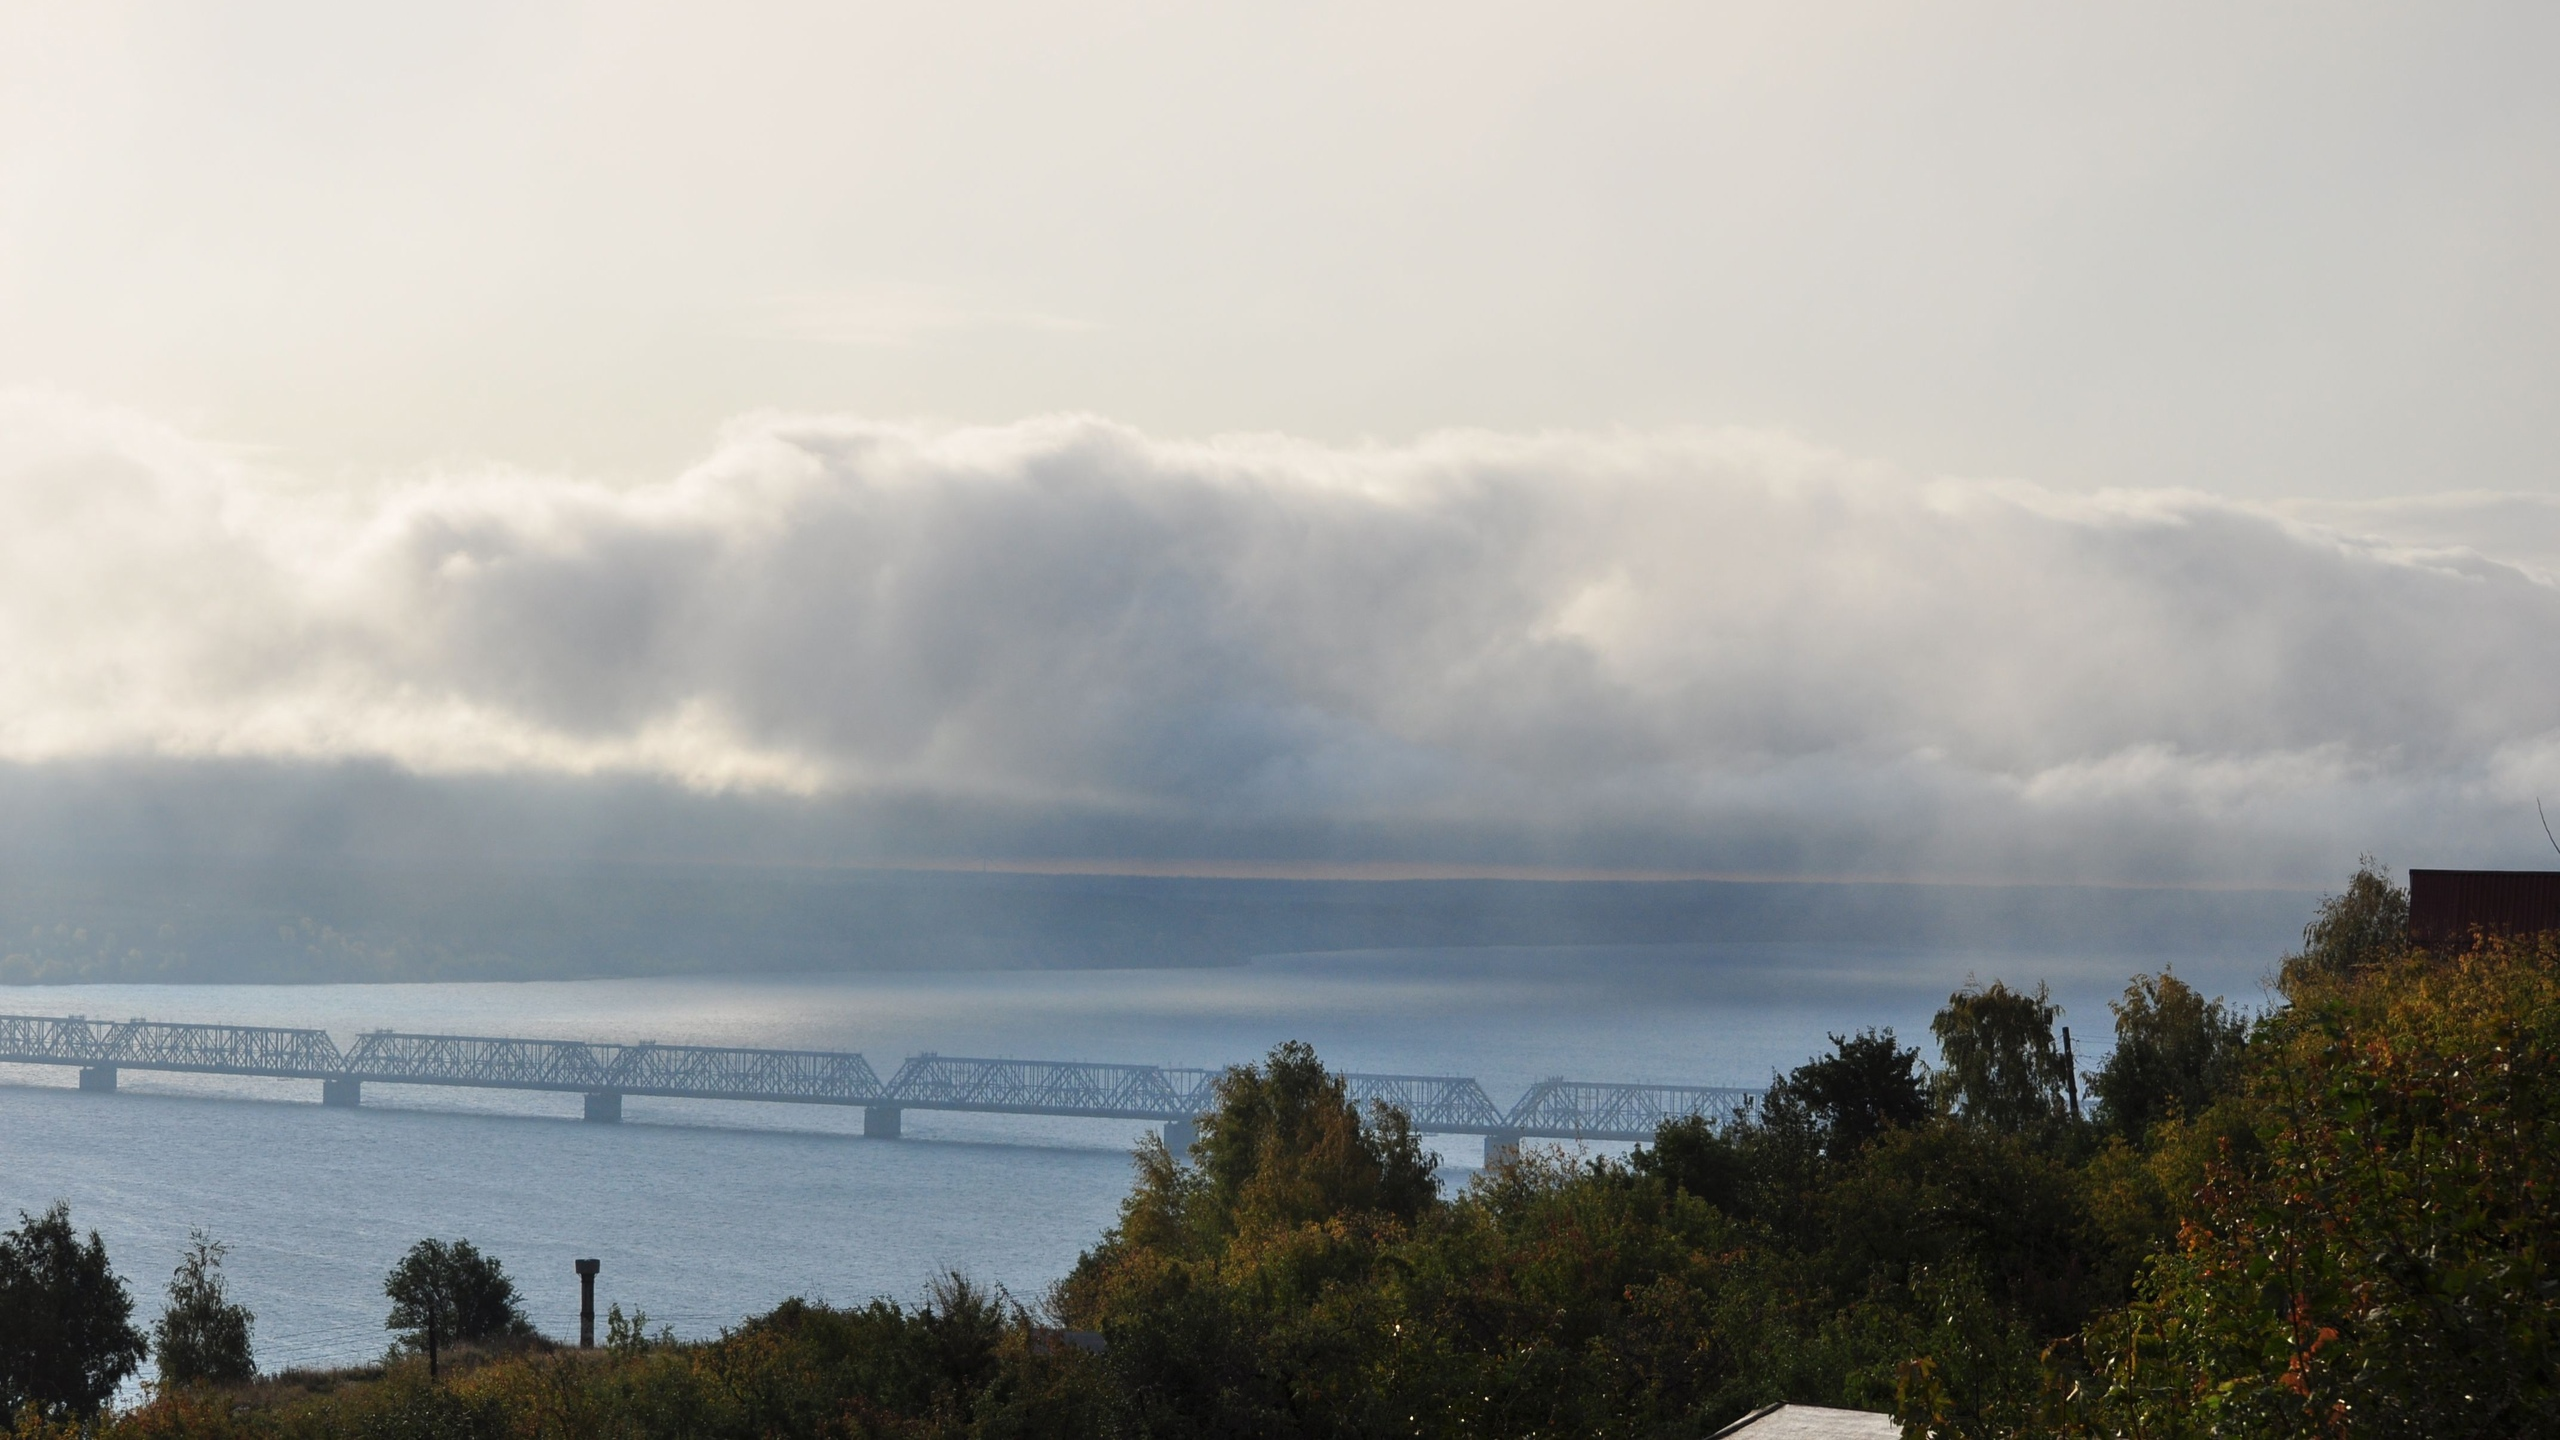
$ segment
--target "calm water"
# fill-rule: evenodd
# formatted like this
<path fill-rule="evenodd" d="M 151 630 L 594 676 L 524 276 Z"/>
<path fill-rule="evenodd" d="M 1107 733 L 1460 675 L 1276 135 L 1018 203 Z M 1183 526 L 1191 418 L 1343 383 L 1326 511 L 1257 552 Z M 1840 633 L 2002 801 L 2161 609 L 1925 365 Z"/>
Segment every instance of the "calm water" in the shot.
<path fill-rule="evenodd" d="M 862 1140 L 859 1110 L 629 1099 L 621 1127 L 580 1124 L 578 1096 L 367 1086 L 361 1111 L 322 1110 L 316 1083 L 123 1073 L 117 1095 L 79 1094 L 68 1069 L 0 1066 L 0 1214 L 67 1198 L 79 1225 L 100 1229 L 147 1317 L 191 1225 L 230 1243 L 233 1288 L 256 1311 L 263 1366 L 361 1361 L 383 1350 L 381 1274 L 419 1236 L 467 1236 L 504 1260 L 545 1331 L 575 1334 L 575 1256 L 600 1256 L 599 1308 L 612 1300 L 700 1336 L 796 1293 L 844 1301 L 915 1296 L 935 1272 L 954 1267 L 1033 1301 L 1113 1219 L 1139 1125 L 908 1112 L 901 1142 Z M 2090 1065 L 2124 975 L 2163 959 L 2062 959 L 1835 946 L 1777 945 L 1591 950 L 1396 952 L 1278 958 L 1235 969 L 1035 972 L 393 986 L 59 987 L 0 992 L 0 1006 L 17 1012 L 323 1026 L 347 1044 L 361 1028 L 861 1049 L 884 1075 L 911 1052 L 1219 1065 L 1257 1056 L 1282 1039 L 1307 1039 L 1338 1068 L 1476 1075 L 1502 1106 L 1538 1077 L 1755 1085 L 1823 1046 L 1825 1032 L 1888 1023 L 1925 1049 L 1927 1016 L 1966 977 L 2051 980 Z M 2266 957 L 2192 955 L 2175 966 L 2199 986 L 2255 1006 Z M 1441 1139 L 1453 1183 L 1479 1158 L 1472 1136 Z"/>

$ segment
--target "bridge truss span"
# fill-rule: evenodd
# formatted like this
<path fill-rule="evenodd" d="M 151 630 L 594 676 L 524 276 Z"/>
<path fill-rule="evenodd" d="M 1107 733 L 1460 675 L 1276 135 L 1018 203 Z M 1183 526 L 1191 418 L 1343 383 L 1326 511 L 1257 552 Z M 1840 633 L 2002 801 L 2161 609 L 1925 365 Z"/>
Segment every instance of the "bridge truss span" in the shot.
<path fill-rule="evenodd" d="M 257 1026 L 155 1022 L 139 1019 L 117 1022 L 91 1021 L 81 1016 L 47 1017 L 0 1015 L 0 1062 L 136 1068 L 186 1072 L 259 1074 L 290 1078 L 330 1079 L 343 1074 L 344 1060 L 331 1037 L 323 1030 Z"/>
<path fill-rule="evenodd" d="M 1188 1091 L 1179 1091 L 1160 1066 L 1082 1062 L 966 1058 L 924 1054 L 907 1060 L 888 1087 L 891 1102 L 909 1108 L 1165 1120 L 1193 1116 Z"/>
<path fill-rule="evenodd" d="M 619 1047 L 568 1041 L 373 1031 L 363 1034 L 346 1056 L 345 1077 L 368 1082 L 584 1092 L 609 1088 L 607 1076 Z"/>
<path fill-rule="evenodd" d="M 895 1137 L 906 1109 L 1139 1120 L 1163 1124 L 1169 1137 L 1195 1135 L 1197 1118 L 1214 1110 L 1221 1069 L 917 1054 L 884 1083 L 860 1053 L 369 1031 L 344 1052 L 320 1029 L 0 1015 L 0 1063 L 78 1065 L 83 1089 L 113 1090 L 118 1068 L 320 1080 L 324 1105 L 355 1106 L 365 1084 L 452 1086 L 583 1093 L 589 1120 L 619 1120 L 623 1096 L 863 1106 L 866 1135 Z M 1738 1088 L 1545 1080 L 1504 1111 L 1472 1077 L 1353 1073 L 1343 1076 L 1349 1099 L 1395 1106 L 1423 1133 L 1483 1135 L 1489 1156 L 1505 1153 L 1525 1138 L 1648 1141 L 1664 1121 L 1694 1115 L 1719 1123 L 1756 1099 L 1756 1092 Z"/>
<path fill-rule="evenodd" d="M 609 1071 L 606 1087 L 627 1093 L 679 1097 L 874 1105 L 888 1101 L 888 1091 L 865 1058 L 855 1053 L 638 1043 L 622 1047 Z"/>
<path fill-rule="evenodd" d="M 1350 1073 L 1344 1076 L 1349 1097 L 1359 1104 L 1382 1103 L 1400 1109 L 1419 1131 L 1431 1133 L 1491 1133 L 1505 1128 L 1505 1116 L 1473 1078 Z"/>
<path fill-rule="evenodd" d="M 1718 1123 L 1756 1101 L 1758 1092 L 1740 1088 L 1598 1083 L 1551 1079 L 1535 1083 L 1510 1113 L 1507 1129 L 1523 1137 L 1650 1141 L 1664 1122 L 1694 1116 Z"/>

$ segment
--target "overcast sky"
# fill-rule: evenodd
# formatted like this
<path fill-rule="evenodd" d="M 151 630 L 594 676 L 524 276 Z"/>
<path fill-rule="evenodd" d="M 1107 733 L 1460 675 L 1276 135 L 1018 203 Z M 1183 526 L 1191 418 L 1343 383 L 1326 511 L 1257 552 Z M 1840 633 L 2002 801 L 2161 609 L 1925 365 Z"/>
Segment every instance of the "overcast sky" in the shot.
<path fill-rule="evenodd" d="M 0 4 L 0 762 L 30 795 L 267 785 L 361 809 L 378 788 L 598 816 L 643 795 L 648 847 L 804 858 L 1316 862 L 2212 882 L 2331 880 L 2364 849 L 2404 863 L 2535 864 L 2534 794 L 2560 800 L 2560 495 L 2552 465 L 2560 325 L 2560 11 L 2545 5 L 1084 5 Z M 561 820 L 562 845 L 635 843 L 630 825 Z"/>

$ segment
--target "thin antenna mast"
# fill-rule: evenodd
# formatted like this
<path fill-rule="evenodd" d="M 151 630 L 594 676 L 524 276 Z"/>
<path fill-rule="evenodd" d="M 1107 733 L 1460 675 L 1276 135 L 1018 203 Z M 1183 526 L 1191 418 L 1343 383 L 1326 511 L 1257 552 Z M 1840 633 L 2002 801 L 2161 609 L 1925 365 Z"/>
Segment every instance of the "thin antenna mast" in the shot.
<path fill-rule="evenodd" d="M 2546 835 L 2556 852 L 2560 852 L 2560 836 L 2554 836 L 2551 825 L 2543 809 L 2542 804 L 2537 796 L 2536 800 L 2537 814 L 2541 820 Z"/>

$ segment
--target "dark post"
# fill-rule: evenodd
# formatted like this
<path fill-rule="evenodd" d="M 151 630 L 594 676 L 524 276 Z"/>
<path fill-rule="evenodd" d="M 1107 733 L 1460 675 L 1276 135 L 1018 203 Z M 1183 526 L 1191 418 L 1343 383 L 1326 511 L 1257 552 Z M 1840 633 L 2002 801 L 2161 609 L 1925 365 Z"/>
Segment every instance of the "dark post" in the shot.
<path fill-rule="evenodd" d="M 438 1348 L 441 1299 L 439 1295 L 428 1307 L 426 1331 L 426 1346 L 431 1381 L 436 1380 L 438 1373 Z"/>
<path fill-rule="evenodd" d="M 2070 1029 L 2066 1026 L 2061 1029 L 2063 1054 L 2066 1070 L 2066 1081 L 2071 1117 L 2075 1123 L 2082 1119 L 2076 1064 L 2073 1053 Z"/>
<path fill-rule="evenodd" d="M 594 1347 L 595 1317 L 595 1280 L 600 1268 L 600 1260 L 592 1258 L 581 1258 L 573 1262 L 581 1281 L 580 1348 L 589 1349 Z"/>

